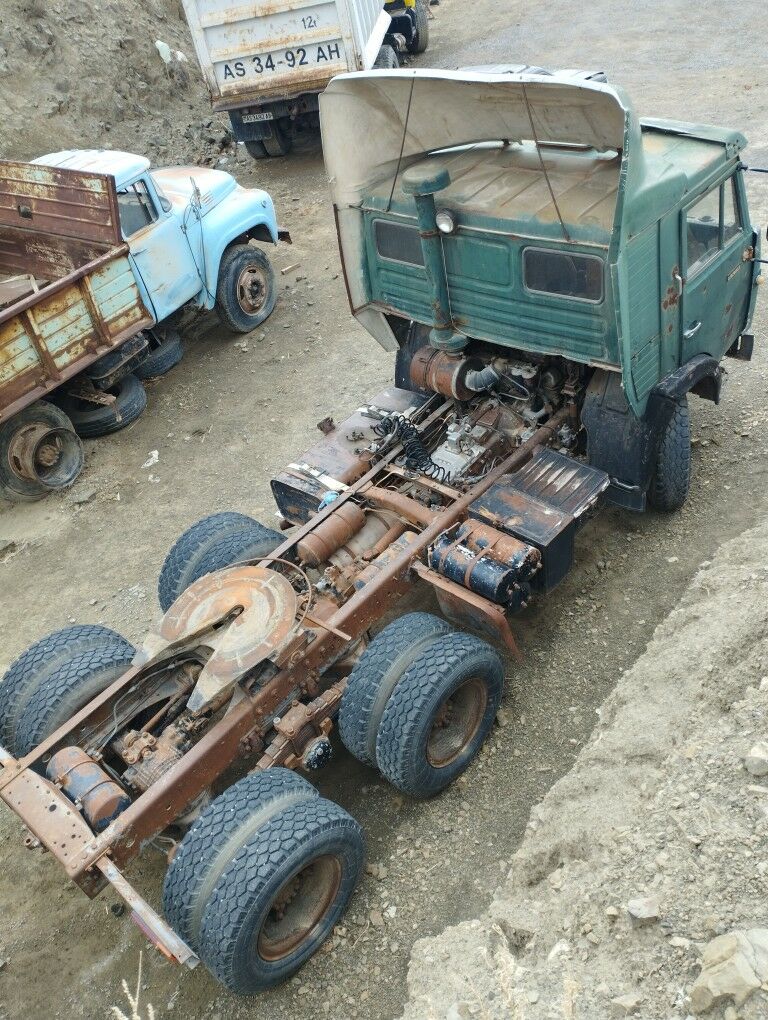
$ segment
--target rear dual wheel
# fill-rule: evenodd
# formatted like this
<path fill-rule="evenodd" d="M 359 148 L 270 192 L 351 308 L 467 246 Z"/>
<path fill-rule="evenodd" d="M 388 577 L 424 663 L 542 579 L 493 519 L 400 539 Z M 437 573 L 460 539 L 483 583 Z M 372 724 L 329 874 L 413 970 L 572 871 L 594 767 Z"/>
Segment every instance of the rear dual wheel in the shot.
<path fill-rule="evenodd" d="M 360 760 L 370 765 L 375 761 L 383 775 L 399 789 L 415 797 L 426 798 L 438 793 L 462 774 L 479 751 L 492 726 L 501 701 L 504 671 L 500 657 L 489 644 L 471 635 L 451 630 L 444 622 L 428 614 L 414 612 L 385 627 L 361 657 L 351 674 L 340 705 L 339 728 L 343 743 Z"/>
<path fill-rule="evenodd" d="M 128 669 L 135 653 L 134 647 L 117 633 L 100 625 L 75 625 L 55 632 L 35 643 L 13 662 L 0 683 L 0 744 L 19 758 L 29 753 Z"/>
<path fill-rule="evenodd" d="M 163 896 L 165 914 L 176 931 L 198 954 L 217 979 L 236 993 L 251 994 L 285 981 L 317 951 L 345 909 L 361 873 L 364 855 L 362 830 L 350 815 L 337 805 L 319 796 L 314 788 L 302 778 L 286 769 L 278 768 L 249 775 L 232 786 L 203 811 L 181 843 L 166 874 Z"/>

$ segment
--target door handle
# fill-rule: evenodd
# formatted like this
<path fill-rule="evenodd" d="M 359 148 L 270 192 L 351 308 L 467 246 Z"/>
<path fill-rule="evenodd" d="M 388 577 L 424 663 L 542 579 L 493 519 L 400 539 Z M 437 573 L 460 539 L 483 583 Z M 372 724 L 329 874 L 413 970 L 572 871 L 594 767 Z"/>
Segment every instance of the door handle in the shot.
<path fill-rule="evenodd" d="M 682 296 L 683 290 L 683 279 L 679 271 L 672 274 L 677 287 L 677 293 L 678 297 Z"/>
<path fill-rule="evenodd" d="M 700 329 L 702 325 L 702 321 L 694 321 L 688 329 L 683 332 L 683 337 L 685 340 L 689 340 L 693 339 Z"/>

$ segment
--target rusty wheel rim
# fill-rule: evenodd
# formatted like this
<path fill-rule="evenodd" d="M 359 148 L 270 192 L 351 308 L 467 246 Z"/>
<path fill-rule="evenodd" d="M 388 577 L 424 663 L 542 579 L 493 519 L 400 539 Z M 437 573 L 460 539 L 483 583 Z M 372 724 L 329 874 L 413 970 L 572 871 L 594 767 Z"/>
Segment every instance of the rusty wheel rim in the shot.
<path fill-rule="evenodd" d="M 474 739 L 481 724 L 487 704 L 487 692 L 485 683 L 478 677 L 472 677 L 455 690 L 439 707 L 433 719 L 426 750 L 428 763 L 436 768 L 443 768 L 454 762 Z"/>
<path fill-rule="evenodd" d="M 270 905 L 257 938 L 257 952 L 265 961 L 272 962 L 283 959 L 293 952 L 316 932 L 336 898 L 342 881 L 342 869 L 340 859 L 332 855 L 323 855 L 304 865 L 284 883 Z"/>
<path fill-rule="evenodd" d="M 265 303 L 267 292 L 267 283 L 266 276 L 261 266 L 257 263 L 249 263 L 240 272 L 237 282 L 237 299 L 242 310 L 249 315 L 254 315 L 258 313 Z"/>

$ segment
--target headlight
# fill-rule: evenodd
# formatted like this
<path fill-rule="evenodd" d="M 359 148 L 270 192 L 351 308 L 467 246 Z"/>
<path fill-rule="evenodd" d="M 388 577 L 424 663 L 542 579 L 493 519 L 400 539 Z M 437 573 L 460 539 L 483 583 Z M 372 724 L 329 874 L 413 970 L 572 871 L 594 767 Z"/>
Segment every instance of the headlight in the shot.
<path fill-rule="evenodd" d="M 454 216 L 449 210 L 439 210 L 436 215 L 436 224 L 439 231 L 445 234 L 451 234 L 456 230 L 457 224 Z"/>

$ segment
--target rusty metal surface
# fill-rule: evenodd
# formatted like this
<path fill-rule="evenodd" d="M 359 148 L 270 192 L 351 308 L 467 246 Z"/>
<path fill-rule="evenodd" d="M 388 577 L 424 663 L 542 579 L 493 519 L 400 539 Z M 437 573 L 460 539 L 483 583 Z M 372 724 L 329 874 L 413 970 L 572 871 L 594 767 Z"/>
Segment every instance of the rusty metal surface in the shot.
<path fill-rule="evenodd" d="M 61 750 L 51 758 L 46 771 L 47 777 L 60 788 L 73 803 L 80 806 L 84 817 L 96 832 L 102 831 L 123 810 L 129 805 L 130 799 L 117 783 L 85 752 L 80 747 L 68 747 Z"/>
<path fill-rule="evenodd" d="M 361 508 L 351 502 L 340 507 L 335 514 L 324 521 L 297 544 L 297 551 L 301 562 L 313 566 L 317 566 L 326 560 L 358 532 L 362 529 L 366 522 L 366 514 Z"/>
<path fill-rule="evenodd" d="M 33 840 L 27 844 L 31 849 L 41 845 L 54 856 L 73 880 L 90 896 L 94 896 L 104 886 L 98 877 L 80 870 L 79 861 L 93 844 L 93 832 L 72 802 L 52 783 L 31 769 L 20 768 L 9 755 L 0 771 L 0 799 L 21 818 Z"/>
<path fill-rule="evenodd" d="M 369 404 L 357 409 L 353 414 L 329 431 L 325 431 L 322 439 L 305 452 L 300 460 L 292 464 L 272 480 L 271 487 L 279 509 L 292 524 L 306 524 L 329 488 L 340 492 L 369 472 L 371 464 L 366 448 L 376 437 L 372 428 L 381 417 L 390 413 L 410 413 L 424 403 L 424 398 L 409 391 L 391 387 L 376 395 Z"/>
<path fill-rule="evenodd" d="M 132 919 L 147 937 L 166 957 L 192 969 L 198 965 L 199 959 L 192 951 L 127 881 L 113 862 L 105 857 L 97 862 L 96 866 L 106 879 L 128 904 L 132 912 Z"/>
<path fill-rule="evenodd" d="M 419 562 L 414 565 L 414 570 L 422 580 L 430 584 L 434 589 L 442 614 L 451 622 L 460 627 L 468 627 L 501 644 L 508 649 L 517 661 L 522 661 L 522 656 L 504 611 L 483 597 L 446 578 Z"/>
<path fill-rule="evenodd" d="M 105 247 L 115 247 L 122 243 L 117 202 L 113 179 L 107 175 L 30 163 L 4 160 L 0 162 L 0 226 L 14 228 L 41 238 L 53 237 L 74 239 L 98 244 Z"/>
<path fill-rule="evenodd" d="M 149 635 L 140 654 L 148 660 L 176 645 L 204 635 L 204 643 L 214 650 L 199 676 L 189 703 L 190 709 L 197 711 L 212 700 L 225 687 L 279 650 L 296 627 L 297 595 L 287 578 L 273 570 L 256 566 L 234 567 L 201 577 L 185 591 L 164 616 L 157 635 Z"/>
<path fill-rule="evenodd" d="M 541 450 L 529 463 L 512 478 L 491 487 L 472 509 L 472 515 L 488 520 L 537 545 L 546 546 L 592 506 L 611 481 L 605 473 L 550 450 Z"/>
<path fill-rule="evenodd" d="M 0 275 L 26 273 L 37 279 L 38 289 L 0 310 L 0 422 L 82 371 L 90 363 L 154 321 L 142 302 L 128 258 L 128 248 L 121 238 L 114 180 L 109 176 L 35 164 L 0 162 Z"/>
<path fill-rule="evenodd" d="M 170 610 L 156 635 L 125 674 L 19 763 L 1 754 L 0 795 L 63 865 L 67 874 L 93 895 L 105 876 L 135 908 L 142 926 L 163 950 L 183 962 L 185 947 L 176 945 L 163 924 L 116 870 L 139 854 L 143 844 L 180 816 L 240 754 L 260 754 L 258 766 L 297 765 L 330 728 L 345 684 L 331 668 L 349 654 L 349 648 L 420 578 L 434 587 L 447 616 L 489 634 L 516 654 L 515 642 L 501 608 L 425 568 L 420 559 L 444 530 L 467 518 L 472 504 L 500 480 L 522 466 L 572 414 L 565 407 L 473 487 L 440 510 L 423 512 L 415 530 L 406 531 L 373 558 L 326 571 L 350 582 L 344 592 L 334 592 L 332 584 L 303 610 L 301 598 L 278 568 L 285 569 L 298 544 L 347 503 L 366 506 L 375 481 L 387 477 L 387 465 L 401 453 L 398 446 L 290 537 L 257 567 L 232 568 L 197 582 Z M 178 759 L 169 753 L 148 787 L 97 836 L 62 792 L 31 769 L 58 748 L 78 742 L 73 736 L 110 719 L 114 709 L 147 679 L 173 667 L 203 645 L 210 663 L 220 653 L 222 676 L 240 678 L 232 693 L 212 704 L 213 722 L 202 713 L 188 721 L 195 739 Z M 149 760 L 163 738 L 150 745 L 149 734 L 139 733 L 117 752 L 141 751 L 133 767 Z M 445 403 L 424 412 L 423 429 L 439 422 L 451 405 Z M 173 723 L 163 731 L 173 751 Z M 269 654 L 266 674 L 253 669 Z M 162 718 L 162 710 L 155 705 L 151 717 Z M 415 500 L 403 493 L 408 510 Z M 67 826 L 63 844 L 61 821 Z"/>

